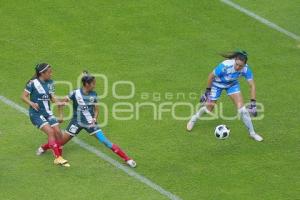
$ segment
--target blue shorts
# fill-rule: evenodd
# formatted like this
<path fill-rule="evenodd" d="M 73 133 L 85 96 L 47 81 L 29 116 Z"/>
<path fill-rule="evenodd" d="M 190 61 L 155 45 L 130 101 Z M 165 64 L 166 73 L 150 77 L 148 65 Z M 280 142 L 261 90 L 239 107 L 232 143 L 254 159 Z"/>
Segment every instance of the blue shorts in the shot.
<path fill-rule="evenodd" d="M 41 115 L 37 113 L 30 113 L 30 119 L 33 125 L 40 129 L 44 126 L 48 124 L 52 127 L 58 125 L 59 125 L 59 124 L 55 116 L 52 115 L 52 116 L 45 117 L 44 115 Z"/>
<path fill-rule="evenodd" d="M 218 100 L 222 93 L 223 89 L 225 89 L 227 93 L 227 95 L 231 95 L 237 93 L 241 92 L 240 91 L 240 87 L 239 83 L 237 83 L 227 88 L 221 88 L 213 85 L 211 89 L 210 98 L 210 100 Z"/>
<path fill-rule="evenodd" d="M 89 135 L 93 135 L 94 134 L 100 130 L 101 132 L 101 129 L 98 124 L 92 125 L 86 125 L 79 123 L 78 123 L 77 119 L 73 118 L 70 122 L 65 131 L 67 133 L 72 136 L 75 136 L 79 134 L 79 133 L 82 129 L 86 130 L 89 134 Z"/>

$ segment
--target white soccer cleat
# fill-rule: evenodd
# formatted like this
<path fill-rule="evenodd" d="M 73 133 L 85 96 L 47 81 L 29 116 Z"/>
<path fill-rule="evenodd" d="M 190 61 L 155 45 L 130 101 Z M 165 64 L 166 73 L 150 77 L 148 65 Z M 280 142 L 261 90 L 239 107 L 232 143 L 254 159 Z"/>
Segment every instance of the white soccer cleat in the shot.
<path fill-rule="evenodd" d="M 256 133 L 255 134 L 251 134 L 250 137 L 254 139 L 254 140 L 259 142 L 263 141 L 263 138 L 259 135 Z"/>
<path fill-rule="evenodd" d="M 187 124 L 187 131 L 192 131 L 193 128 L 196 122 L 196 121 L 193 120 L 193 117 Z"/>
<path fill-rule="evenodd" d="M 36 152 L 36 155 L 39 156 L 45 153 L 45 150 L 41 147 L 39 147 Z"/>
<path fill-rule="evenodd" d="M 131 160 L 126 161 L 127 165 L 133 168 L 135 168 L 137 164 L 136 163 L 134 160 L 130 159 Z"/>

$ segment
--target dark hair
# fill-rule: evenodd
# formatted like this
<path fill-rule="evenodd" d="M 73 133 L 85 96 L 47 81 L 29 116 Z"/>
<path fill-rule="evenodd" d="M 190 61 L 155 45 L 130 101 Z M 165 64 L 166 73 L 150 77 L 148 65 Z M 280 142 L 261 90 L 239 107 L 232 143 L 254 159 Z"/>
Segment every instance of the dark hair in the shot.
<path fill-rule="evenodd" d="M 88 71 L 84 70 L 82 73 L 82 76 L 81 80 L 84 87 L 86 84 L 91 84 L 95 79 L 95 77 L 89 74 Z"/>
<path fill-rule="evenodd" d="M 35 68 L 35 72 L 37 73 L 35 73 L 36 77 L 38 77 L 49 68 L 51 67 L 49 64 L 45 63 L 39 63 L 41 64 L 37 64 Z"/>
<path fill-rule="evenodd" d="M 225 58 L 229 59 L 233 59 L 234 58 L 240 60 L 245 62 L 243 63 L 247 63 L 248 57 L 248 55 L 246 51 L 242 50 L 238 50 L 236 51 L 224 53 L 221 53 L 219 54 Z"/>
<path fill-rule="evenodd" d="M 45 63 L 39 63 L 41 64 L 37 64 L 35 67 L 35 73 L 32 77 L 28 82 L 30 82 L 30 81 L 35 79 L 39 77 L 41 77 L 39 76 L 49 68 L 51 67 L 49 64 Z"/>

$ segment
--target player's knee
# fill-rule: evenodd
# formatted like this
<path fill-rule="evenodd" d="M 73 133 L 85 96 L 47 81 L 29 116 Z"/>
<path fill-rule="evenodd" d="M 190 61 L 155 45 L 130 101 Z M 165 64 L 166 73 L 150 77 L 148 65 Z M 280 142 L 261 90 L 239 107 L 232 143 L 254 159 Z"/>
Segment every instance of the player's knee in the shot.
<path fill-rule="evenodd" d="M 50 136 L 55 136 L 55 131 L 51 128 L 50 127 L 47 131 L 47 134 Z"/>
<path fill-rule="evenodd" d="M 245 107 L 243 103 L 241 102 L 240 102 L 236 104 L 238 110 L 243 109 L 241 108 Z"/>
<path fill-rule="evenodd" d="M 61 136 L 62 134 L 60 130 L 54 129 L 52 128 L 55 135 L 57 136 Z"/>
<path fill-rule="evenodd" d="M 212 112 L 214 108 L 215 104 L 211 103 L 212 104 L 208 104 L 206 107 L 207 111 L 206 109 L 206 112 Z"/>

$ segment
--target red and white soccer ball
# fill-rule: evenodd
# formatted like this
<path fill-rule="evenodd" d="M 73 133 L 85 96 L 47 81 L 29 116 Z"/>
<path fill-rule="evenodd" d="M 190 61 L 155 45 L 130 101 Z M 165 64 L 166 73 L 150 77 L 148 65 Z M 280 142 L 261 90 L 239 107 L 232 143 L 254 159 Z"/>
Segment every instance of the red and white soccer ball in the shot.
<path fill-rule="evenodd" d="M 227 125 L 218 125 L 215 129 L 214 135 L 215 133 L 216 138 L 220 139 L 224 139 L 228 138 L 230 133 L 230 129 L 225 126 Z"/>

